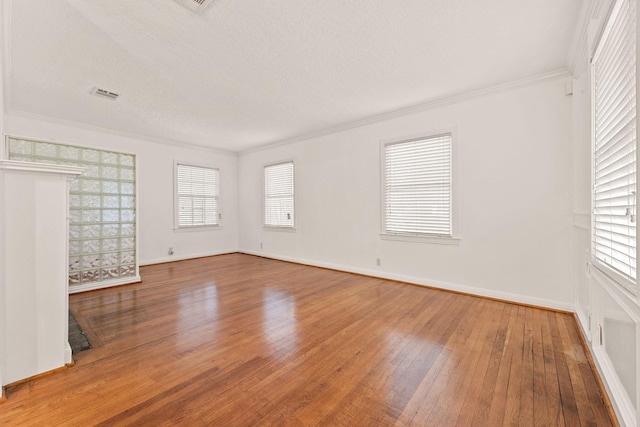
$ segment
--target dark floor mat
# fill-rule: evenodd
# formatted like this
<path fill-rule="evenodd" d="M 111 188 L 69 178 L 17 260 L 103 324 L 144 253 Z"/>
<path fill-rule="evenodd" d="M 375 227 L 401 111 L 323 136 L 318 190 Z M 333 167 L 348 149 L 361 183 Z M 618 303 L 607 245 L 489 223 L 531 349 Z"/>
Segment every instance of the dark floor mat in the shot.
<path fill-rule="evenodd" d="M 71 347 L 73 354 L 92 348 L 91 344 L 80 327 L 71 311 L 69 311 L 69 343 Z"/>

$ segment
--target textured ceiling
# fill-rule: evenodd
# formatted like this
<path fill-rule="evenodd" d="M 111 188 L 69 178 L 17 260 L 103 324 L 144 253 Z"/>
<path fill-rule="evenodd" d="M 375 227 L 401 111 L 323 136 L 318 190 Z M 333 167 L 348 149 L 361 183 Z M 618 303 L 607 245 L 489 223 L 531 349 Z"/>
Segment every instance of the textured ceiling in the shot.
<path fill-rule="evenodd" d="M 27 112 L 151 137 L 236 151 L 302 136 L 399 109 L 564 68 L 582 0 L 261 0 L 218 0 L 199 15 L 171 0 L 12 0 L 10 6 L 10 29 L 8 60 L 9 110 Z M 118 100 L 111 101 L 88 95 L 94 86 L 121 94 Z"/>

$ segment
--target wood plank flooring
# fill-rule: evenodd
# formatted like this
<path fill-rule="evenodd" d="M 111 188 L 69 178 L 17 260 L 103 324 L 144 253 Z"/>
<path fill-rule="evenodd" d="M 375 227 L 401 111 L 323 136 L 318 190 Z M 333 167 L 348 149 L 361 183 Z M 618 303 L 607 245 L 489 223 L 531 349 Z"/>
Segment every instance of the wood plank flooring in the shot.
<path fill-rule="evenodd" d="M 75 367 L 7 390 L 7 400 L 0 404 L 0 424 L 15 425 L 122 426 L 250 426 L 273 425 L 310 426 L 469 426 L 542 426 L 615 425 L 586 355 L 574 318 L 570 315 L 377 279 L 237 254 L 233 254 L 141 268 L 142 283 L 70 296 L 70 307 L 95 348 L 74 355 Z"/>

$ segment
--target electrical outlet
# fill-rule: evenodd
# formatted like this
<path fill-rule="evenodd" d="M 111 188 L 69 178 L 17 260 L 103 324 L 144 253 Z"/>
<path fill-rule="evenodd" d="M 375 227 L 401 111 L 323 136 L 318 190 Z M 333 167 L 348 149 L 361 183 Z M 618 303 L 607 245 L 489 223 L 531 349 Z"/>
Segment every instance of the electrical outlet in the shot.
<path fill-rule="evenodd" d="M 381 266 L 381 262 L 380 258 L 376 258 L 376 266 Z"/>
<path fill-rule="evenodd" d="M 172 247 L 169 247 L 168 251 L 168 255 L 170 255 L 170 256 L 174 254 L 174 251 Z"/>
<path fill-rule="evenodd" d="M 263 249 L 263 244 L 264 243 L 260 242 L 260 249 Z"/>
<path fill-rule="evenodd" d="M 600 346 L 604 345 L 604 338 L 603 329 L 602 325 L 598 324 L 599 332 L 599 342 Z"/>

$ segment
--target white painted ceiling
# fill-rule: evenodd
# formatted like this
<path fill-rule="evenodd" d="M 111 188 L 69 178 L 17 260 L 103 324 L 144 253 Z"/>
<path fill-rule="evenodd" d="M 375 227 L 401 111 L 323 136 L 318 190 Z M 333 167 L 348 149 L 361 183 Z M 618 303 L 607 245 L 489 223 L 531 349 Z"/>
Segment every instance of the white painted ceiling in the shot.
<path fill-rule="evenodd" d="M 407 107 L 558 70 L 565 67 L 582 0 L 218 0 L 198 15 L 172 0 L 13 0 L 10 4 L 9 46 L 7 56 L 8 111 L 21 111 L 156 138 L 235 151 L 295 138 Z M 94 85 L 121 95 L 115 102 L 89 95 Z"/>

